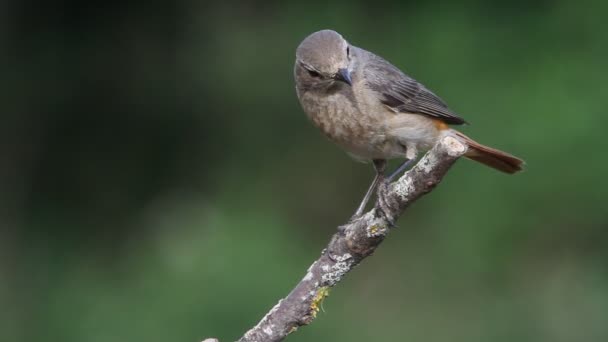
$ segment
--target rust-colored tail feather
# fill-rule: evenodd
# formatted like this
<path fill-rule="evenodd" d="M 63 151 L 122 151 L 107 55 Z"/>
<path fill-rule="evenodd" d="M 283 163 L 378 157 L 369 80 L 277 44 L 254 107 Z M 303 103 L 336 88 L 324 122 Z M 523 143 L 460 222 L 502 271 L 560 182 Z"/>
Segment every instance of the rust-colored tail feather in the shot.
<path fill-rule="evenodd" d="M 511 174 L 521 171 L 523 169 L 524 161 L 508 153 L 483 145 L 478 143 L 460 132 L 453 130 L 456 134 L 467 142 L 469 149 L 465 155 L 469 159 L 476 161 L 500 171 Z"/>

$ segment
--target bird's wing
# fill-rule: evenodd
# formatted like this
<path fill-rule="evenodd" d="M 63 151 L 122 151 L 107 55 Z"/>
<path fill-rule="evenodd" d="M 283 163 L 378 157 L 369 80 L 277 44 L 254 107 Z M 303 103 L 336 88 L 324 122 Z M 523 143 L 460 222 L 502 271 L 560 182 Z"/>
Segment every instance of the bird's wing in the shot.
<path fill-rule="evenodd" d="M 463 124 L 467 122 L 448 108 L 444 101 L 416 80 L 406 75 L 393 65 L 378 56 L 373 55 L 370 62 L 366 63 L 366 68 L 370 68 L 366 73 L 366 79 L 369 87 L 381 95 L 381 102 L 395 112 L 406 113 L 412 113 L 426 115 L 443 121 L 449 124 Z"/>

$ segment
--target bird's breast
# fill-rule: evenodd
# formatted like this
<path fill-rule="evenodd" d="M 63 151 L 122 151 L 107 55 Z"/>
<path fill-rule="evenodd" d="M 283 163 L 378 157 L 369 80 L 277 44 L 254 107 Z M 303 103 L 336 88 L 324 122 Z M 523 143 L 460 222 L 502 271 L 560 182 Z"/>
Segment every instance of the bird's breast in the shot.
<path fill-rule="evenodd" d="M 353 94 L 336 93 L 320 96 L 316 94 L 303 94 L 300 99 L 304 109 L 310 119 L 328 138 L 351 154 L 361 159 L 389 158 L 394 157 L 394 150 L 399 149 L 398 153 L 401 154 L 401 147 L 396 145 L 387 137 L 383 114 L 373 111 L 362 111 Z"/>
<path fill-rule="evenodd" d="M 363 133 L 362 123 L 356 118 L 361 116 L 356 106 L 344 96 L 340 94 L 335 94 L 323 97 L 316 97 L 312 96 L 306 99 L 305 105 L 307 114 L 312 121 L 326 136 L 335 141 L 348 140 L 357 137 Z"/>

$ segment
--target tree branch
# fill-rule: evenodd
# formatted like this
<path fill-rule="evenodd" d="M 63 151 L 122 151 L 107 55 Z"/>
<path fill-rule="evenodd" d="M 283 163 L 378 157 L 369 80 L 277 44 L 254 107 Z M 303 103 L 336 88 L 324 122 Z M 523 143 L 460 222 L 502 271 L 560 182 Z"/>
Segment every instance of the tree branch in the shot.
<path fill-rule="evenodd" d="M 310 324 L 318 313 L 322 300 L 328 295 L 329 289 L 342 280 L 343 276 L 368 256 L 372 254 L 388 233 L 396 220 L 410 204 L 433 189 L 441 180 L 456 160 L 466 152 L 467 144 L 455 136 L 447 134 L 410 170 L 396 181 L 388 185 L 373 209 L 359 218 L 340 227 L 320 256 L 310 267 L 304 277 L 288 295 L 277 303 L 256 326 L 249 330 L 238 342 L 278 342 L 301 326 Z"/>

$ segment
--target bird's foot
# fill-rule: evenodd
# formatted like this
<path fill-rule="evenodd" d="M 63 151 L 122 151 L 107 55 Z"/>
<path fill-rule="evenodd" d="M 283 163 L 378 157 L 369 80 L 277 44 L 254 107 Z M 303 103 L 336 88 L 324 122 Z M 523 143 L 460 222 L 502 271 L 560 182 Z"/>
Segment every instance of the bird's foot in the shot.
<path fill-rule="evenodd" d="M 360 214 L 356 213 L 352 215 L 348 221 L 347 225 L 355 222 L 361 218 L 362 216 L 362 214 Z M 345 226 L 339 226 L 339 229 L 340 231 L 344 229 L 343 228 L 341 228 Z"/>
<path fill-rule="evenodd" d="M 391 200 L 389 195 L 391 182 L 387 181 L 383 181 L 378 185 L 377 194 L 377 207 L 382 213 L 382 214 L 387 220 L 391 226 L 394 226 L 395 220 L 393 214 L 399 211 L 398 204 L 395 200 Z"/>

